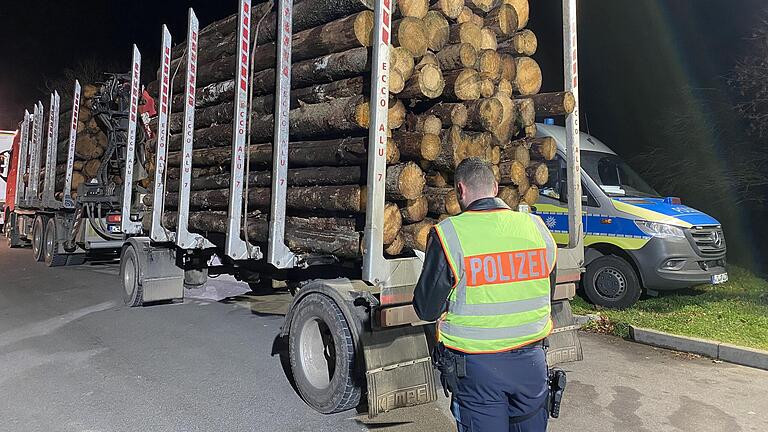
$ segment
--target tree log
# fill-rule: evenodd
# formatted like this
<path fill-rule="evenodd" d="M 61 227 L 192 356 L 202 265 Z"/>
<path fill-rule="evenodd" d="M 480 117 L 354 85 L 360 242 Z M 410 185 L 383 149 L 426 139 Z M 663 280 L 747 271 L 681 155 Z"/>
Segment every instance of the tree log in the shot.
<path fill-rule="evenodd" d="M 525 165 L 515 160 L 510 161 L 504 161 L 500 162 L 499 166 L 501 177 L 500 184 L 511 184 L 518 185 L 527 183 L 527 174 Z"/>
<path fill-rule="evenodd" d="M 402 252 L 405 247 L 405 243 L 404 238 L 399 231 L 394 241 L 389 244 L 385 245 L 385 249 L 384 250 L 385 254 L 392 256 L 396 256 L 402 253 Z"/>
<path fill-rule="evenodd" d="M 450 26 L 448 22 L 441 12 L 435 11 L 429 11 L 423 18 L 424 26 L 425 24 L 428 44 L 428 48 L 434 52 L 439 52 L 448 42 Z"/>
<path fill-rule="evenodd" d="M 414 223 L 422 221 L 426 216 L 428 212 L 428 202 L 426 197 L 422 196 L 413 200 L 407 200 L 400 203 L 400 211 L 403 223 Z"/>
<path fill-rule="evenodd" d="M 548 181 L 549 177 L 549 173 L 548 168 L 546 163 L 534 162 L 529 165 L 526 169 L 526 171 L 530 181 L 536 185 L 541 186 L 545 185 Z"/>
<path fill-rule="evenodd" d="M 421 159 L 431 161 L 435 160 L 440 153 L 441 141 L 439 135 L 429 133 L 398 131 L 394 131 L 392 138 L 395 142 L 400 152 L 401 159 L 406 160 L 417 161 Z"/>
<path fill-rule="evenodd" d="M 426 175 L 426 182 L 427 186 L 432 187 L 442 188 L 447 187 L 452 187 L 453 183 L 449 176 L 445 173 L 440 171 L 432 171 Z"/>
<path fill-rule="evenodd" d="M 403 225 L 401 231 L 405 244 L 409 248 L 422 251 L 426 250 L 429 233 L 436 221 L 428 218 L 420 222 L 413 224 Z"/>
<path fill-rule="evenodd" d="M 477 71 L 473 69 L 465 69 L 449 71 L 444 73 L 445 87 L 443 96 L 448 100 L 475 100 L 480 98 L 481 86 L 481 78 Z"/>
<path fill-rule="evenodd" d="M 502 4 L 507 4 L 511 6 L 515 9 L 515 13 L 517 17 L 517 28 L 518 30 L 522 29 L 527 26 L 529 18 L 529 0 L 502 0 Z"/>
<path fill-rule="evenodd" d="M 464 4 L 464 0 L 438 0 L 433 8 L 433 9 L 442 11 L 445 16 L 451 19 L 456 19 L 462 11 Z"/>
<path fill-rule="evenodd" d="M 460 213 L 461 209 L 455 189 L 451 187 L 436 188 L 432 187 L 427 187 L 424 191 L 424 195 L 427 200 L 429 213 L 436 215 L 446 214 L 451 215 L 456 215 Z"/>
<path fill-rule="evenodd" d="M 517 72 L 516 69 L 516 64 L 513 57 L 509 55 L 501 54 L 501 80 L 507 80 L 510 84 L 515 80 Z"/>
<path fill-rule="evenodd" d="M 539 188 L 535 185 L 531 185 L 526 191 L 521 198 L 521 201 L 530 206 L 534 206 L 538 200 L 539 196 Z"/>
<path fill-rule="evenodd" d="M 390 69 L 393 71 L 399 71 L 403 79 L 407 81 L 413 74 L 415 66 L 414 58 L 409 51 L 402 47 L 397 47 L 390 49 Z"/>
<path fill-rule="evenodd" d="M 490 49 L 491 50 L 496 51 L 498 44 L 496 35 L 492 29 L 485 27 L 481 27 L 481 41 L 480 50 L 486 50 Z"/>
<path fill-rule="evenodd" d="M 402 218 L 399 207 L 395 204 L 390 202 L 386 202 L 384 210 L 383 243 L 386 245 L 392 243 L 396 238 L 400 231 L 402 224 Z"/>
<path fill-rule="evenodd" d="M 397 0 L 397 7 L 399 11 L 402 16 L 407 17 L 424 18 L 429 10 L 429 0 Z"/>
<path fill-rule="evenodd" d="M 467 119 L 466 128 L 470 130 L 483 131 L 493 131 L 500 126 L 503 119 L 504 107 L 498 98 L 484 98 L 479 100 L 464 102 L 467 109 Z"/>
<path fill-rule="evenodd" d="M 466 106 L 462 103 L 457 103 L 439 102 L 428 109 L 425 113 L 436 116 L 441 122 L 441 124 L 447 127 L 452 126 L 456 126 L 463 128 L 468 123 L 468 111 Z"/>
<path fill-rule="evenodd" d="M 542 75 L 541 70 L 537 62 L 529 57 L 519 57 L 514 59 L 515 63 L 516 73 L 515 79 L 512 81 L 514 90 L 523 95 L 532 95 L 538 93 L 542 84 Z"/>
<path fill-rule="evenodd" d="M 472 9 L 484 14 L 489 12 L 500 4 L 500 0 L 468 0 L 466 4 Z"/>
<path fill-rule="evenodd" d="M 361 254 L 361 234 L 355 231 L 355 220 L 351 218 L 327 218 L 286 216 L 285 240 L 288 247 L 295 252 L 331 254 L 341 258 L 358 258 Z M 193 231 L 203 233 L 226 233 L 228 225 L 228 217 L 226 212 L 214 211 L 210 212 L 194 212 L 189 215 L 189 228 Z M 248 240 L 255 243 L 267 243 L 269 234 L 269 225 L 267 215 L 255 213 L 248 216 Z M 168 227 L 177 226 L 178 216 L 176 212 L 167 212 L 163 217 L 163 225 Z M 245 235 L 240 236 L 245 239 Z"/>
<path fill-rule="evenodd" d="M 491 79 L 485 78 L 481 78 L 480 83 L 480 93 L 481 97 L 485 98 L 489 98 L 494 96 L 496 92 L 496 87 Z"/>
<path fill-rule="evenodd" d="M 477 62 L 477 51 L 470 43 L 458 43 L 456 44 L 448 45 L 441 50 L 437 52 L 436 56 L 438 60 L 441 70 L 446 71 L 453 70 L 457 70 L 465 68 L 473 68 Z"/>
<path fill-rule="evenodd" d="M 427 52 L 428 46 L 428 40 L 427 29 L 424 23 L 421 19 L 412 17 L 405 17 L 392 23 L 392 32 L 393 44 L 404 48 L 410 52 L 413 57 L 419 58 Z"/>
<path fill-rule="evenodd" d="M 359 184 L 365 184 L 365 173 L 361 166 L 345 166 L 343 167 L 323 167 L 293 168 L 288 170 L 286 179 L 289 186 L 321 186 Z M 218 174 L 192 178 L 189 189 L 196 190 L 229 189 L 231 184 L 231 177 L 229 172 Z M 248 184 L 253 187 L 271 187 L 271 171 L 253 171 L 248 174 Z M 166 189 L 171 192 L 178 192 L 179 182 L 169 182 Z"/>
<path fill-rule="evenodd" d="M 481 48 L 482 42 L 482 36 L 481 27 L 471 22 L 465 22 L 460 24 L 451 26 L 449 34 L 449 43 L 453 44 L 464 43 L 470 43 L 478 52 Z"/>
<path fill-rule="evenodd" d="M 425 184 L 424 173 L 418 165 L 412 162 L 404 163 L 388 167 L 386 175 L 386 193 L 388 198 L 392 200 L 412 200 L 416 199 L 422 195 Z"/>
<path fill-rule="evenodd" d="M 504 203 L 508 205 L 511 209 L 516 210 L 518 206 L 520 201 L 520 197 L 516 187 L 505 186 L 500 188 L 498 196 Z"/>
<path fill-rule="evenodd" d="M 485 17 L 484 24 L 499 37 L 511 35 L 518 29 L 518 18 L 515 10 L 511 5 L 503 4 L 489 12 Z"/>
<path fill-rule="evenodd" d="M 491 80 L 495 83 L 499 81 L 501 77 L 501 59 L 499 55 L 495 50 L 490 49 L 481 50 L 477 60 L 477 69 L 481 78 Z"/>
<path fill-rule="evenodd" d="M 575 108 L 575 98 L 571 92 L 558 92 L 554 93 L 542 93 L 530 96 L 535 106 L 535 115 L 542 117 L 547 116 L 555 116 L 571 114 Z"/>
<path fill-rule="evenodd" d="M 466 156 L 466 149 L 467 145 L 462 136 L 462 132 L 460 128 L 453 125 L 450 129 L 444 130 L 441 139 L 441 151 L 437 158 L 432 163 L 435 168 L 452 173 L 456 167 Z"/>
<path fill-rule="evenodd" d="M 536 53 L 538 45 L 538 41 L 535 33 L 528 29 L 524 29 L 524 30 L 511 34 L 509 38 L 498 45 L 498 50 L 500 54 L 508 54 L 514 56 L 531 56 Z"/>
<path fill-rule="evenodd" d="M 422 99 L 426 98 L 433 99 L 442 95 L 445 84 L 440 69 L 432 65 L 427 65 L 422 68 L 413 74 L 406 84 L 402 91 L 398 93 L 398 97 L 409 99 Z"/>
<path fill-rule="evenodd" d="M 406 117 L 406 127 L 408 131 L 424 133 L 425 134 L 440 135 L 442 128 L 442 121 L 437 116 L 427 113 L 419 114 L 408 113 Z"/>
<path fill-rule="evenodd" d="M 525 98 L 521 99 L 517 99 L 513 100 L 514 105 L 517 113 L 517 124 L 522 128 L 529 126 L 535 123 L 536 113 L 535 104 L 533 98 Z"/>

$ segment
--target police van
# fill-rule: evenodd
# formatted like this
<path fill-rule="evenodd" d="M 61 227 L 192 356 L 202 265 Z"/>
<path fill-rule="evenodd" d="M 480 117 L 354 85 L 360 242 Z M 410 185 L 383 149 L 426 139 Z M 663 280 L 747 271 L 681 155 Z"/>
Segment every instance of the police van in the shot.
<path fill-rule="evenodd" d="M 659 291 L 679 289 L 701 284 L 716 284 L 728 281 L 726 269 L 726 246 L 722 228 L 717 220 L 702 212 L 682 204 L 679 198 L 663 197 L 650 186 L 614 152 L 595 137 L 582 132 L 580 136 L 580 147 L 585 259 L 586 272 L 582 276 L 582 287 L 589 300 L 596 304 L 613 308 L 625 308 L 634 304 L 644 291 L 653 296 Z M 552 119 L 546 119 L 544 124 L 537 124 L 539 137 L 551 137 L 557 142 L 558 156 L 548 163 L 550 174 L 549 182 L 540 189 L 540 199 L 534 208 L 552 232 L 558 244 L 568 244 L 567 194 L 567 175 L 565 155 L 565 128 L 554 125 Z"/>

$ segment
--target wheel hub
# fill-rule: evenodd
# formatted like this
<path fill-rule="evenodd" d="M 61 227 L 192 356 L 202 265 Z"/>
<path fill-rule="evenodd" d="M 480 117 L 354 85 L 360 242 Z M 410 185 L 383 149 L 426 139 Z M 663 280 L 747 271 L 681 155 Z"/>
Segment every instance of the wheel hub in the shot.
<path fill-rule="evenodd" d="M 329 328 L 322 320 L 315 318 L 306 322 L 302 327 L 300 333 L 300 338 L 299 351 L 302 368 L 305 373 L 308 380 L 312 386 L 318 389 L 324 389 L 329 387 L 334 374 L 336 359 L 335 346 L 333 342 L 333 338 Z"/>
<path fill-rule="evenodd" d="M 123 286 L 126 297 L 129 300 L 132 296 L 135 288 L 136 276 L 136 268 L 133 256 L 129 256 L 125 261 L 125 264 L 123 278 Z"/>
<path fill-rule="evenodd" d="M 618 270 L 612 267 L 608 267 L 603 269 L 595 275 L 594 285 L 598 294 L 602 297 L 608 299 L 615 299 L 621 297 L 626 292 L 627 282 L 625 276 Z"/>

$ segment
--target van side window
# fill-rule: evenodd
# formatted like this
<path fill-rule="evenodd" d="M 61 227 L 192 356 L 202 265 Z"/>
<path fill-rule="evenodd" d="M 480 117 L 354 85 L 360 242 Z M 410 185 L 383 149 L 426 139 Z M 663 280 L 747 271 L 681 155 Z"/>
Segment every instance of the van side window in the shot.
<path fill-rule="evenodd" d="M 555 159 L 546 162 L 549 172 L 549 178 L 546 184 L 540 188 L 540 195 L 552 199 L 558 200 L 564 203 L 568 203 L 567 188 L 567 163 L 559 154 Z M 597 201 L 587 189 L 585 184 L 582 181 L 582 194 L 587 197 L 585 204 L 594 207 L 600 207 Z"/>

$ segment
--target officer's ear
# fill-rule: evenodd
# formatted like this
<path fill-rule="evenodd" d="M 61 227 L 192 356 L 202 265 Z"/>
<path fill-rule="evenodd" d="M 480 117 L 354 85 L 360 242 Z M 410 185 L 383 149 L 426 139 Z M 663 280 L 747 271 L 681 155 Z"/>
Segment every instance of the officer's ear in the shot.
<path fill-rule="evenodd" d="M 493 195 L 494 197 L 498 196 L 499 190 L 499 183 L 494 181 L 493 190 Z"/>

